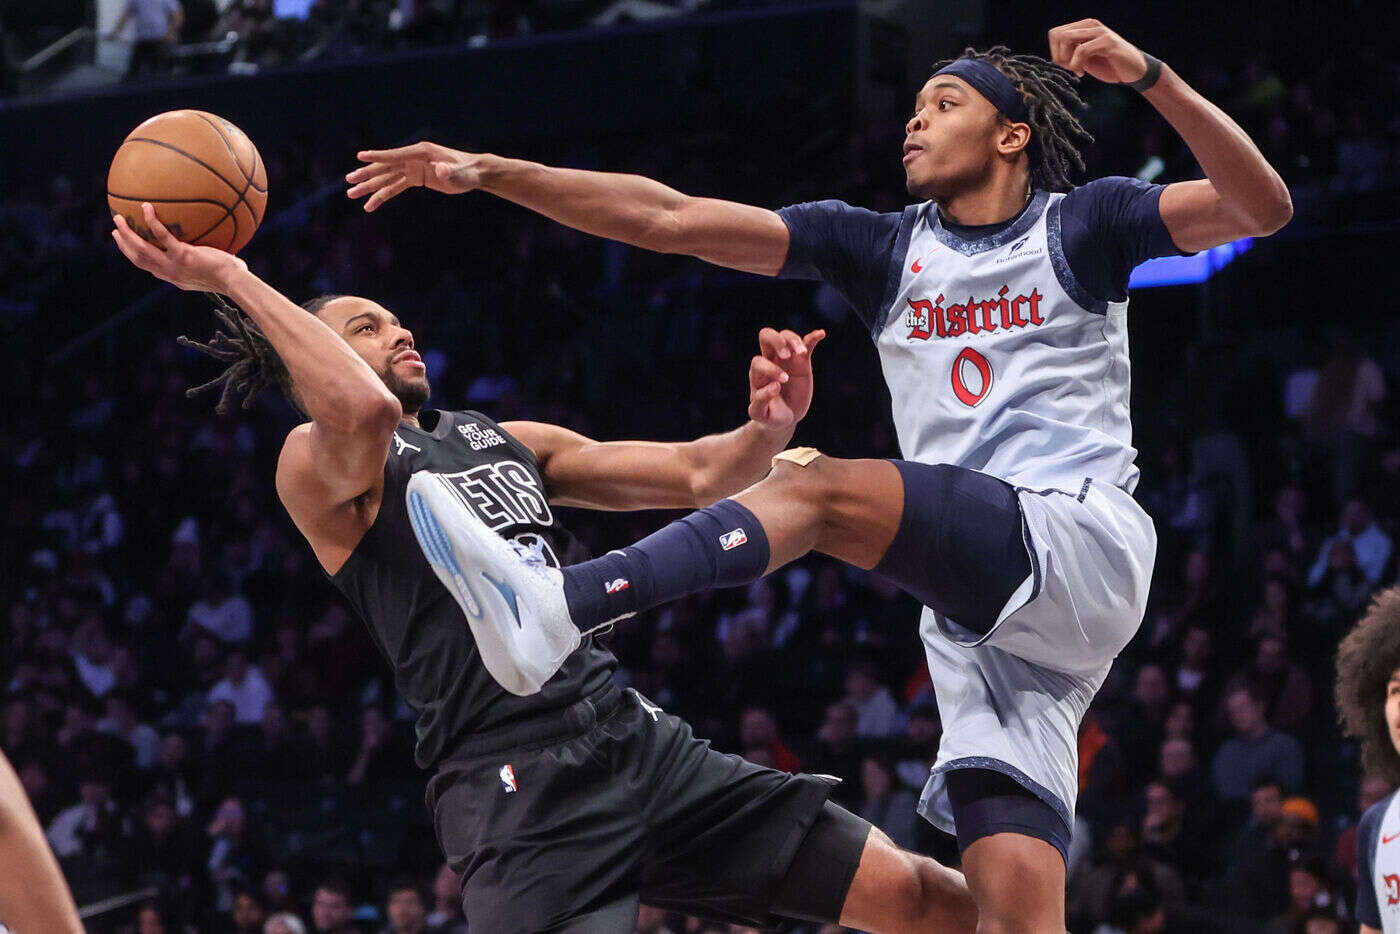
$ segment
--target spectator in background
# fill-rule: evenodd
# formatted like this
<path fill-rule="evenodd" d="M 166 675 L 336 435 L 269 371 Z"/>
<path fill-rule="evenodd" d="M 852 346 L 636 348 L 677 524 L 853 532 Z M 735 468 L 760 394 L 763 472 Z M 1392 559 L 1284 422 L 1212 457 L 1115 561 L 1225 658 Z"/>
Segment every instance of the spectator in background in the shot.
<path fill-rule="evenodd" d="M 869 662 L 861 661 L 852 665 L 846 677 L 846 694 L 844 701 L 852 706 L 857 713 L 856 734 L 862 737 L 887 737 L 899 733 L 902 726 L 899 708 L 887 687 L 880 683 L 876 667 Z"/>
<path fill-rule="evenodd" d="M 678 934 L 667 923 L 667 913 L 662 909 L 643 904 L 639 907 L 639 913 L 636 934 Z"/>
<path fill-rule="evenodd" d="M 160 757 L 161 738 L 152 727 L 138 720 L 132 695 L 129 691 L 122 689 L 108 694 L 105 699 L 106 716 L 96 724 L 96 728 L 101 732 L 116 736 L 131 745 L 135 753 L 135 763 L 138 769 L 145 770 L 155 767 Z"/>
<path fill-rule="evenodd" d="M 249 663 L 247 652 L 236 646 L 228 654 L 225 661 L 225 676 L 211 688 L 207 698 L 211 702 L 226 701 L 234 706 L 234 720 L 241 725 L 258 724 L 262 721 L 266 707 L 273 699 L 272 691 L 258 667 Z"/>
<path fill-rule="evenodd" d="M 1226 697 L 1242 689 L 1263 701 L 1266 718 L 1274 727 L 1297 734 L 1308 729 L 1312 718 L 1312 682 L 1301 666 L 1287 657 L 1285 638 L 1281 635 L 1267 634 L 1259 638 L 1253 660 L 1250 665 L 1235 674 L 1226 685 Z"/>
<path fill-rule="evenodd" d="M 321 881 L 315 889 L 312 904 L 312 930 L 318 934 L 357 934 L 357 930 L 353 922 L 353 896 L 348 884 L 339 878 L 328 878 Z"/>
<path fill-rule="evenodd" d="M 58 814 L 48 828 L 47 837 L 55 855 L 61 859 L 82 855 L 95 858 L 118 859 L 124 854 L 125 843 L 123 838 L 120 811 L 113 799 L 110 780 L 104 773 L 92 773 L 83 776 L 79 783 L 79 801 Z"/>
<path fill-rule="evenodd" d="M 1314 447 L 1319 458 L 1330 469 L 1332 497 L 1338 501 L 1355 492 L 1363 461 L 1378 430 L 1377 410 L 1385 395 L 1384 375 L 1377 363 L 1351 340 L 1340 340 L 1321 370 L 1308 402 L 1302 421 L 1304 436 Z"/>
<path fill-rule="evenodd" d="M 287 912 L 295 914 L 295 903 L 288 874 L 284 869 L 275 868 L 268 871 L 263 877 L 259 890 L 265 906 L 270 913 Z"/>
<path fill-rule="evenodd" d="M 1213 638 L 1209 629 L 1202 626 L 1191 626 L 1185 631 L 1181 646 L 1181 657 L 1175 673 L 1174 686 L 1180 697 L 1190 701 L 1195 711 L 1213 711 L 1217 705 L 1221 688 L 1219 670 L 1216 661 Z"/>
<path fill-rule="evenodd" d="M 1307 499 L 1302 487 L 1288 483 L 1280 488 L 1274 497 L 1273 516 L 1258 529 L 1255 538 L 1255 550 L 1260 561 L 1271 552 L 1277 551 L 1285 555 L 1290 565 L 1297 570 L 1307 565 L 1310 536 L 1304 525 L 1307 507 Z"/>
<path fill-rule="evenodd" d="M 1124 819 L 1112 823 L 1103 838 L 1098 857 L 1094 862 L 1081 869 L 1079 876 L 1069 882 L 1068 915 L 1086 927 L 1108 921 L 1113 900 L 1125 872 L 1132 872 L 1148 881 L 1166 905 L 1177 905 L 1185 901 L 1185 891 L 1180 876 L 1169 866 L 1144 853 L 1141 849 L 1139 836 L 1131 821 Z"/>
<path fill-rule="evenodd" d="M 1266 719 L 1262 702 L 1247 688 L 1238 688 L 1226 696 L 1226 711 L 1234 734 L 1221 745 L 1212 762 L 1212 782 L 1216 795 L 1221 801 L 1242 803 L 1248 799 L 1256 782 L 1267 777 L 1275 778 L 1286 791 L 1294 791 L 1301 787 L 1303 775 L 1303 754 L 1301 744 L 1293 737 L 1273 729 Z"/>
<path fill-rule="evenodd" d="M 223 800 L 207 829 L 209 848 L 205 863 L 214 891 L 214 910 L 221 912 L 231 912 L 235 892 L 253 885 L 267 862 L 256 833 L 249 827 L 243 802 L 234 796 Z"/>
<path fill-rule="evenodd" d="M 346 778 L 346 784 L 351 787 L 366 786 L 373 789 L 383 782 L 409 777 L 417 774 L 412 765 L 412 748 L 406 737 L 398 730 L 383 709 L 377 706 L 368 706 L 362 711 L 361 746 Z"/>
<path fill-rule="evenodd" d="M 1155 860 L 1169 866 L 1181 877 L 1199 880 L 1214 873 L 1211 845 L 1198 812 L 1190 812 L 1167 780 L 1154 780 L 1146 785 L 1140 836 L 1145 854 Z"/>
<path fill-rule="evenodd" d="M 909 709 L 906 721 L 904 739 L 900 749 L 900 759 L 896 768 L 896 778 L 904 786 L 921 791 L 929 776 L 931 768 L 936 758 L 939 741 L 941 737 L 941 723 L 936 706 L 922 702 Z"/>
<path fill-rule="evenodd" d="M 158 759 L 150 775 L 152 791 L 171 801 L 178 816 L 187 817 L 193 812 L 195 796 L 199 787 L 199 769 L 189 760 L 188 745 L 183 734 L 172 730 L 162 737 Z"/>
<path fill-rule="evenodd" d="M 1335 910 L 1337 896 L 1332 890 L 1325 863 L 1320 857 L 1310 856 L 1294 861 L 1288 871 L 1288 900 L 1286 909 L 1269 922 L 1266 934 L 1293 934 L 1301 928 L 1310 914 L 1316 909 Z"/>
<path fill-rule="evenodd" d="M 107 38 L 117 38 L 129 22 L 135 21 L 134 39 L 126 75 L 128 80 L 159 70 L 164 65 L 168 48 L 177 42 L 183 21 L 183 11 L 180 0 L 127 0 L 121 16 Z"/>
<path fill-rule="evenodd" d="M 844 780 L 832 792 L 833 798 L 850 807 L 857 807 L 859 790 L 856 786 L 860 773 L 861 753 L 857 727 L 859 716 L 857 709 L 847 701 L 839 701 L 828 705 L 822 725 L 819 730 L 815 747 L 804 757 L 808 770 L 815 773 L 833 775 Z"/>
<path fill-rule="evenodd" d="M 197 846 L 187 827 L 179 818 L 171 801 L 158 793 L 153 793 L 144 802 L 132 834 L 131 853 L 132 863 L 140 874 L 138 878 L 143 884 L 154 884 L 178 890 L 190 888 L 199 865 Z"/>
<path fill-rule="evenodd" d="M 1316 584 L 1309 587 L 1309 599 L 1305 609 L 1313 630 L 1306 634 L 1314 643 L 1335 643 L 1337 635 L 1344 631 L 1360 614 L 1374 589 L 1357 562 L 1354 542 L 1338 539 L 1328 546 L 1327 564 Z"/>
<path fill-rule="evenodd" d="M 1173 737 L 1165 740 L 1159 753 L 1160 778 L 1170 786 L 1174 795 L 1192 809 L 1209 801 L 1211 794 L 1208 783 L 1201 770 L 1199 761 L 1192 741 L 1181 737 Z"/>
<path fill-rule="evenodd" d="M 433 910 L 427 915 L 427 922 L 431 928 L 444 934 L 461 934 L 466 928 L 461 895 L 461 878 L 445 861 L 440 866 L 434 878 L 432 890 L 433 902 Z"/>
<path fill-rule="evenodd" d="M 862 801 L 857 813 L 869 822 L 882 830 L 902 849 L 913 851 L 916 847 L 917 822 L 921 819 L 917 813 L 918 795 L 896 782 L 892 760 L 883 756 L 866 756 L 861 767 Z"/>
<path fill-rule="evenodd" d="M 181 634 L 182 640 L 200 629 L 214 636 L 223 644 L 244 643 L 251 637 L 254 621 L 252 608 L 246 598 L 234 591 L 228 575 L 220 570 L 204 576 L 205 587 L 203 596 L 190 606 L 187 615 L 187 624 Z"/>
<path fill-rule="evenodd" d="M 1358 824 L 1354 822 L 1338 835 L 1335 848 L 1334 861 L 1343 874 L 1343 878 L 1354 881 L 1357 877 L 1357 842 Z M 1393 791 L 1394 787 L 1384 776 L 1374 772 L 1368 772 L 1362 777 L 1358 791 L 1357 813 L 1358 817 Z"/>
<path fill-rule="evenodd" d="M 269 917 L 263 928 L 263 934 L 306 934 L 306 929 L 300 918 L 296 914 L 287 912 L 280 912 Z"/>
<path fill-rule="evenodd" d="M 751 707 L 743 712 L 740 727 L 740 744 L 746 758 L 752 758 L 753 751 L 764 750 L 771 757 L 772 767 L 784 772 L 795 773 L 801 771 L 801 760 L 781 741 L 776 721 L 767 709 L 760 707 Z"/>
<path fill-rule="evenodd" d="M 1366 503 L 1357 497 L 1346 500 L 1341 513 L 1338 531 L 1324 540 L 1308 575 L 1307 581 L 1310 588 L 1317 588 L 1336 561 L 1333 546 L 1340 542 L 1349 542 L 1352 547 L 1355 564 L 1360 570 L 1366 582 L 1373 588 L 1379 585 L 1392 553 L 1393 545 L 1391 538 L 1376 523 Z"/>
<path fill-rule="evenodd" d="M 1172 706 L 1172 697 L 1169 682 L 1160 665 L 1148 663 L 1137 670 L 1132 697 L 1127 710 L 1122 718 L 1116 737 L 1129 771 L 1129 780 L 1136 786 L 1153 773 L 1155 766 L 1155 755 L 1165 736 L 1165 723 Z"/>
<path fill-rule="evenodd" d="M 388 923 L 381 929 L 380 934 L 426 934 L 429 930 L 424 896 L 416 881 L 405 878 L 401 878 L 391 882 L 388 888 L 385 915 Z"/>
<path fill-rule="evenodd" d="M 245 888 L 235 892 L 231 917 L 233 934 L 261 934 L 266 920 L 266 910 L 256 890 Z"/>

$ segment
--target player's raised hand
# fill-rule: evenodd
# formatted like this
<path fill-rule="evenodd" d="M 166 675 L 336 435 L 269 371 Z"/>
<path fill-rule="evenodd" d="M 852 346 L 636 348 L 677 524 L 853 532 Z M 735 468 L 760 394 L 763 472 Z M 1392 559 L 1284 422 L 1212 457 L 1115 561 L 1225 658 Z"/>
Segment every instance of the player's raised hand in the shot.
<path fill-rule="evenodd" d="M 218 292 L 226 288 L 227 276 L 230 272 L 247 270 L 246 262 L 236 256 L 214 247 L 186 244 L 174 237 L 160 221 L 150 203 L 142 203 L 142 209 L 146 228 L 151 232 L 153 243 L 139 236 L 121 215 L 114 216 L 115 228 L 112 235 L 122 253 L 136 266 L 184 290 Z"/>
<path fill-rule="evenodd" d="M 360 151 L 356 156 L 365 164 L 347 174 L 348 196 L 353 199 L 369 196 L 363 210 L 371 212 L 409 187 L 423 187 L 449 194 L 465 193 L 480 186 L 480 175 L 476 154 L 456 150 L 425 141 L 396 149 Z"/>
<path fill-rule="evenodd" d="M 1052 61 L 1081 77 L 1086 73 L 1102 81 L 1112 83 L 1124 83 L 1136 81 L 1145 76 L 1148 66 L 1143 52 L 1098 20 L 1090 18 L 1055 27 L 1048 34 Z"/>
<path fill-rule="evenodd" d="M 813 390 L 812 351 L 826 337 L 826 331 L 818 329 L 800 337 L 794 331 L 763 328 L 759 333 L 760 354 L 752 358 L 749 371 L 750 389 L 749 417 L 755 421 L 772 428 L 787 428 L 801 420 L 809 410 Z"/>

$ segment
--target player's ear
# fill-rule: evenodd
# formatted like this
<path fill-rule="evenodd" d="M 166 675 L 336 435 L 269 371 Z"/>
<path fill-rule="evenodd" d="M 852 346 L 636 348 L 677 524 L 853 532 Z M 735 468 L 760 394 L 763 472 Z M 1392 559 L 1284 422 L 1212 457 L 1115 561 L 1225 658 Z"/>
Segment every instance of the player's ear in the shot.
<path fill-rule="evenodd" d="M 1031 138 L 1031 129 L 1028 124 L 1021 122 L 1010 122 L 1002 120 L 998 125 L 996 141 L 997 150 L 1001 155 L 1012 156 L 1025 149 Z"/>

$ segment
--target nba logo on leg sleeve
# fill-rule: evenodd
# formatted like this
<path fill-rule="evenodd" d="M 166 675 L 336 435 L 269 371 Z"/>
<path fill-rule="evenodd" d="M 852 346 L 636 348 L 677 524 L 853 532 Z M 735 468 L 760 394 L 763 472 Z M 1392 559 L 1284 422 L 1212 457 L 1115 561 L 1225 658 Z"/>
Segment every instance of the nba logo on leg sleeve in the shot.
<path fill-rule="evenodd" d="M 746 534 L 743 528 L 737 528 L 720 536 L 720 543 L 724 551 L 729 551 L 742 545 L 748 541 Z"/>
<path fill-rule="evenodd" d="M 518 790 L 518 786 L 515 774 L 512 765 L 508 763 L 500 767 L 499 776 L 506 793 L 513 793 Z"/>

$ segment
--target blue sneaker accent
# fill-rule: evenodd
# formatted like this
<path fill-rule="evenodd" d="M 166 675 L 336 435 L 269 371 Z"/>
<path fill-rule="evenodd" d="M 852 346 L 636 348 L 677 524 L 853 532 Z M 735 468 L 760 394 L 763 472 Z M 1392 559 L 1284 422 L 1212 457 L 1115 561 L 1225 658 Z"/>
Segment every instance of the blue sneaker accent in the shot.
<path fill-rule="evenodd" d="M 479 602 L 469 584 L 465 573 L 457 561 L 446 534 L 431 512 L 422 496 L 416 493 L 409 493 L 410 520 L 428 559 L 448 569 L 466 597 L 466 608 L 474 616 L 480 616 Z"/>
<path fill-rule="evenodd" d="M 507 582 L 501 581 L 483 572 L 482 576 L 498 590 L 510 608 L 518 627 L 523 629 L 523 625 L 518 608 L 518 599 L 515 589 Z"/>

